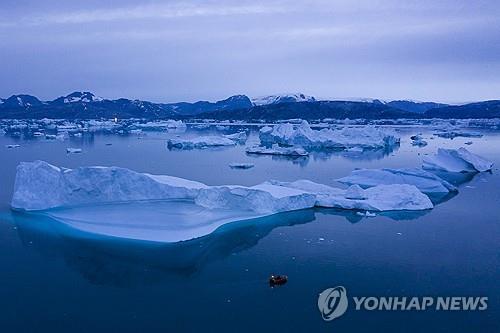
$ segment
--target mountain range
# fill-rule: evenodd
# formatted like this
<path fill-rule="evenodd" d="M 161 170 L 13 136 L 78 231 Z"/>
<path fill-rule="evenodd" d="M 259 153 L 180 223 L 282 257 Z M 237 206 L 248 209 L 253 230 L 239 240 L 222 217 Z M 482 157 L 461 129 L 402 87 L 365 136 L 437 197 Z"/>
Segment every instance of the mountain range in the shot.
<path fill-rule="evenodd" d="M 251 120 L 271 120 L 297 118 L 312 120 L 313 119 L 334 118 L 338 119 L 351 118 L 381 119 L 404 118 L 500 118 L 500 99 L 459 105 L 451 105 L 439 103 L 404 100 L 384 101 L 376 99 L 338 101 L 321 100 L 302 94 L 288 94 L 267 96 L 251 99 L 244 95 L 236 95 L 217 102 L 201 101 L 196 102 L 160 103 L 122 98 L 113 100 L 100 98 L 89 92 L 74 92 L 66 96 L 62 96 L 51 101 L 42 101 L 32 95 L 14 95 L 5 99 L 0 99 L 0 118 L 8 119 L 49 118 L 83 119 L 106 118 L 139 118 L 162 119 L 169 118 L 182 119 L 197 118 Z"/>

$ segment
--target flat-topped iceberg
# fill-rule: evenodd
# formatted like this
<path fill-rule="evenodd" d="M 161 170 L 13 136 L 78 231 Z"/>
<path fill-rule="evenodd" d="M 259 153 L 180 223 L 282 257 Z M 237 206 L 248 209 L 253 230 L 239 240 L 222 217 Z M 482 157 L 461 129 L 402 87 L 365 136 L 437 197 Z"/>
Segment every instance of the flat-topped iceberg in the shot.
<path fill-rule="evenodd" d="M 307 151 L 300 147 L 281 147 L 277 144 L 273 144 L 271 148 L 260 146 L 254 146 L 246 148 L 246 153 L 249 154 L 273 155 L 278 155 L 296 157 L 305 157 L 309 155 Z"/>
<path fill-rule="evenodd" d="M 272 184 L 293 188 L 316 194 L 316 206 L 319 207 L 349 209 L 354 209 L 370 211 L 386 211 L 409 210 L 424 210 L 434 208 L 431 200 L 416 187 L 412 185 L 403 184 L 383 185 L 378 185 L 367 189 L 363 189 L 357 185 L 352 185 L 346 189 L 336 188 L 306 180 L 300 180 L 293 182 L 283 182 L 271 181 Z"/>
<path fill-rule="evenodd" d="M 482 172 L 490 170 L 494 163 L 470 152 L 462 147 L 456 150 L 454 149 L 449 149 L 439 148 L 436 155 L 430 156 L 425 156 L 423 160 L 423 169 L 451 172 Z"/>
<path fill-rule="evenodd" d="M 117 167 L 82 167 L 74 169 L 59 168 L 43 161 L 21 162 L 17 168 L 14 192 L 11 206 L 16 209 L 33 210 L 41 210 L 64 206 L 71 206 L 106 203 L 154 200 L 179 199 L 194 199 L 201 188 L 207 188 L 204 184 L 180 178 L 168 176 L 159 176 L 135 172 L 128 169 Z"/>
<path fill-rule="evenodd" d="M 422 193 L 447 193 L 451 191 L 457 191 L 456 187 L 430 172 L 417 168 L 404 168 L 400 169 L 384 168 L 382 169 L 365 169 L 353 170 L 350 175 L 336 180 L 340 182 L 351 185 L 356 184 L 366 188 L 381 185 L 404 184 L 415 185 Z"/>
<path fill-rule="evenodd" d="M 167 140 L 167 145 L 169 148 L 188 149 L 199 149 L 213 147 L 233 146 L 237 144 L 235 140 L 220 136 L 199 136 L 201 137 L 190 138 L 192 139 L 184 138 L 175 138 Z"/>
<path fill-rule="evenodd" d="M 361 128 L 351 127 L 335 130 L 325 128 L 320 130 L 312 130 L 307 121 L 302 121 L 299 126 L 288 123 L 275 125 L 274 127 L 266 126 L 260 130 L 259 136 L 261 143 L 268 145 L 276 143 L 281 145 L 296 146 L 300 146 L 309 149 L 335 149 L 355 147 L 359 147 L 371 149 L 387 148 L 398 144 L 400 140 L 394 133 L 371 126 L 366 126 Z"/>
<path fill-rule="evenodd" d="M 42 161 L 22 162 L 17 169 L 14 193 L 11 205 L 14 209 L 33 210 L 44 210 L 59 207 L 70 207 L 86 205 L 161 200 L 190 200 L 201 206 L 213 209 L 217 208 L 247 210 L 266 214 L 314 207 L 315 198 L 312 194 L 290 188 L 286 189 L 282 187 L 268 184 L 264 184 L 248 187 L 234 185 L 226 186 L 208 186 L 202 183 L 165 175 L 154 175 L 135 172 L 128 169 L 116 167 L 82 167 L 74 169 L 59 168 Z"/>

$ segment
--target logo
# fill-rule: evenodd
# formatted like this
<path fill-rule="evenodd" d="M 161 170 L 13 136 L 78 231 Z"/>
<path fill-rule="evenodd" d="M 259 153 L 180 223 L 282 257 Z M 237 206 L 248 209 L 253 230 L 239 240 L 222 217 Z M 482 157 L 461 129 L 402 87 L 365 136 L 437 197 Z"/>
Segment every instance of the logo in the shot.
<path fill-rule="evenodd" d="M 336 287 L 327 289 L 322 292 L 321 293 L 318 298 L 318 307 L 321 313 L 322 317 L 325 321 L 330 321 L 341 316 L 346 312 L 348 305 L 348 301 L 346 289 L 342 286 L 338 286 Z"/>
<path fill-rule="evenodd" d="M 382 296 L 375 297 L 371 296 L 352 296 L 353 306 L 352 311 L 422 311 L 420 312 L 433 311 L 441 312 L 448 311 L 484 311 L 488 309 L 488 296 Z M 349 301 L 345 287 L 341 286 L 337 286 L 325 290 L 319 294 L 317 304 L 323 320 L 327 321 L 331 321 L 343 315 L 347 310 Z"/>

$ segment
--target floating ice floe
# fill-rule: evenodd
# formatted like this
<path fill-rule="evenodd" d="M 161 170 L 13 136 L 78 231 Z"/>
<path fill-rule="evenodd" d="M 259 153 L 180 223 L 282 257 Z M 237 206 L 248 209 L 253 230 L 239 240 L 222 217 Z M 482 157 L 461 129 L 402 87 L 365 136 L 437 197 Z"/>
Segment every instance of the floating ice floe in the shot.
<path fill-rule="evenodd" d="M 456 187 L 432 173 L 426 171 L 418 168 L 409 168 L 397 169 L 386 168 L 382 169 L 365 169 L 353 170 L 350 175 L 336 180 L 340 182 L 351 185 L 356 184 L 366 188 L 381 185 L 404 184 L 415 185 L 422 193 L 446 193 L 454 191 L 458 191 Z"/>
<path fill-rule="evenodd" d="M 254 167 L 254 164 L 252 163 L 231 163 L 229 164 L 230 168 L 235 169 L 249 169 Z"/>
<path fill-rule="evenodd" d="M 212 147 L 231 146 L 237 145 L 235 141 L 225 137 L 219 136 L 199 136 L 201 137 L 190 138 L 192 139 L 184 138 L 180 138 L 170 139 L 166 142 L 169 148 L 187 149 L 196 149 Z"/>
<path fill-rule="evenodd" d="M 173 129 L 186 129 L 187 125 L 180 120 L 176 121 L 177 120 L 166 120 L 164 121 L 152 121 L 144 123 L 141 123 L 135 124 L 135 127 L 141 128 L 147 130 L 152 130 Z"/>
<path fill-rule="evenodd" d="M 436 155 L 430 156 L 425 156 L 423 160 L 423 169 L 452 172 L 481 172 L 491 170 L 493 163 L 477 155 L 470 152 L 462 147 L 456 150 L 454 149 L 449 149 L 439 148 Z"/>
<path fill-rule="evenodd" d="M 481 137 L 484 135 L 483 134 L 476 132 L 469 131 L 457 129 L 448 129 L 450 130 L 445 130 L 438 132 L 434 133 L 435 135 L 443 138 L 447 138 L 452 139 L 456 137 Z"/>
<path fill-rule="evenodd" d="M 224 135 L 225 138 L 232 140 L 239 143 L 245 143 L 247 139 L 247 135 L 246 132 L 242 131 L 243 132 L 239 132 L 232 134 Z"/>
<path fill-rule="evenodd" d="M 273 144 L 271 148 L 267 148 L 262 146 L 254 146 L 246 148 L 246 153 L 251 154 L 274 155 L 279 155 L 295 157 L 304 157 L 310 155 L 307 151 L 300 147 L 281 147 L 277 144 Z"/>
<path fill-rule="evenodd" d="M 66 152 L 69 153 L 82 153 L 82 149 L 80 148 L 66 148 Z"/>
<path fill-rule="evenodd" d="M 406 184 L 378 185 L 367 189 L 363 189 L 357 185 L 352 185 L 347 189 L 342 189 L 320 184 L 307 180 L 300 180 L 293 182 L 283 182 L 271 181 L 272 184 L 287 187 L 299 189 L 316 195 L 316 206 L 321 207 L 332 208 L 353 209 L 369 211 L 417 210 L 432 209 L 433 205 L 429 197 L 424 194 L 415 186 Z"/>
<path fill-rule="evenodd" d="M 415 135 L 411 137 L 412 143 L 412 145 L 420 147 L 423 147 L 427 145 L 428 143 L 419 135 Z"/>
<path fill-rule="evenodd" d="M 260 130 L 259 137 L 262 144 L 272 144 L 277 143 L 281 145 L 300 146 L 309 149 L 334 149 L 356 147 L 371 149 L 387 148 L 398 144 L 400 140 L 394 133 L 371 126 L 367 126 L 360 128 L 352 128 L 348 127 L 338 130 L 327 129 L 317 130 L 312 130 L 307 121 L 302 121 L 299 125 L 295 126 L 289 123 L 275 125 L 274 127 L 266 126 Z"/>
<path fill-rule="evenodd" d="M 46 134 L 45 137 L 46 140 L 58 140 L 63 141 L 65 140 L 67 136 L 64 134 L 60 134 L 54 135 L 50 134 Z"/>

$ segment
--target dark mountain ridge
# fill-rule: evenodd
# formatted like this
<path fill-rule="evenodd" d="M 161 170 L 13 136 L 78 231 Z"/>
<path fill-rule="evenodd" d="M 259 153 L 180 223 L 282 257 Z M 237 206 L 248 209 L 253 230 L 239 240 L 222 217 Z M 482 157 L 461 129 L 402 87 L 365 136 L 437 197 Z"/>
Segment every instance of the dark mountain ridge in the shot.
<path fill-rule="evenodd" d="M 39 118 L 91 119 L 100 118 L 137 118 L 160 119 L 171 118 L 176 119 L 207 118 L 221 120 L 273 120 L 299 118 L 310 120 L 328 118 L 343 119 L 347 118 L 384 119 L 407 118 L 500 118 L 500 100 L 495 100 L 459 105 L 452 105 L 430 102 L 418 102 L 403 100 L 384 102 L 380 100 L 364 101 L 319 101 L 311 97 L 306 101 L 291 101 L 285 98 L 281 99 L 272 96 L 272 104 L 256 105 L 245 95 L 236 95 L 217 102 L 201 101 L 190 103 L 186 102 L 172 103 L 160 103 L 122 98 L 113 100 L 100 98 L 89 92 L 74 92 L 66 96 L 62 96 L 51 101 L 41 101 L 37 97 L 28 95 L 14 95 L 6 99 L 0 99 L 0 118 L 22 119 Z"/>

